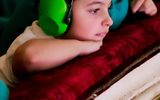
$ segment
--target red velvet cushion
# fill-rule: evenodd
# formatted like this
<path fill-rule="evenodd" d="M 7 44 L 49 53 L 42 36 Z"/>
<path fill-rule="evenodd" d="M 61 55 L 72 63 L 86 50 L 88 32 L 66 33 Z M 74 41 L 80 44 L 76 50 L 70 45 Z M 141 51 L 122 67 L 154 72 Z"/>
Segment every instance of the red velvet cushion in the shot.
<path fill-rule="evenodd" d="M 104 43 L 102 47 L 99 51 L 89 55 L 81 57 L 78 57 L 67 63 L 57 68 L 47 71 L 39 73 L 22 81 L 15 86 L 15 88 L 10 88 L 10 99 L 37 100 L 74 100 L 79 98 L 86 90 L 104 77 L 105 77 L 115 68 L 126 61 L 128 61 L 126 60 L 139 52 L 140 52 L 145 48 L 156 42 L 160 40 L 160 14 L 159 12 L 156 16 L 136 21 L 138 22 L 133 23 L 125 24 L 119 29 L 115 31 L 108 34 L 104 40 Z M 160 2 L 158 6 L 160 10 Z"/>

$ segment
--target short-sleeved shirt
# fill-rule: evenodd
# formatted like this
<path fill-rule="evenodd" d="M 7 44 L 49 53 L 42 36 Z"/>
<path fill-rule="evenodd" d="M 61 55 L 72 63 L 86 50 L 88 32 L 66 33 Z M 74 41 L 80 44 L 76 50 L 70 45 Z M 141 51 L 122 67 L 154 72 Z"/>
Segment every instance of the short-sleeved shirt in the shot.
<path fill-rule="evenodd" d="M 31 26 L 28 26 L 23 33 L 16 38 L 12 43 L 8 50 L 7 49 L 7 53 L 0 57 L 0 79 L 4 80 L 8 85 L 12 85 L 13 83 L 17 82 L 17 80 L 12 70 L 12 61 L 13 55 L 17 48 L 27 41 L 35 38 L 54 38 L 52 37 L 47 35 L 43 32 L 39 26 L 38 27 L 37 21 L 34 21 Z"/>

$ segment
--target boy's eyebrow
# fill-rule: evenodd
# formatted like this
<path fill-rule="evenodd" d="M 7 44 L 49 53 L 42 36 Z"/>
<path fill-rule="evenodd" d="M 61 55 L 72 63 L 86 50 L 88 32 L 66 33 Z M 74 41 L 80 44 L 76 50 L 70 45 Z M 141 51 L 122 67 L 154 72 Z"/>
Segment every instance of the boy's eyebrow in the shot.
<path fill-rule="evenodd" d="M 99 1 L 95 1 L 88 4 L 88 6 L 90 6 L 96 4 L 104 4 L 104 3 Z"/>
<path fill-rule="evenodd" d="M 100 1 L 94 1 L 88 4 L 88 6 L 90 6 L 96 4 L 105 5 L 105 3 Z M 109 4 L 110 6 L 111 4 L 111 0 Z"/>

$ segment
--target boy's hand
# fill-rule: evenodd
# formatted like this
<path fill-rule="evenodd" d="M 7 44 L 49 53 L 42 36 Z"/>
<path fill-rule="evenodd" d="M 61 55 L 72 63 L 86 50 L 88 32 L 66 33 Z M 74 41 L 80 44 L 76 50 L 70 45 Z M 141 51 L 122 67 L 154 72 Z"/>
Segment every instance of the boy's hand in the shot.
<path fill-rule="evenodd" d="M 136 13 L 138 11 L 139 12 L 143 12 L 148 15 L 151 16 L 155 15 L 157 12 L 157 8 L 153 1 L 154 0 L 132 0 L 131 3 L 131 8 L 133 13 Z"/>
<path fill-rule="evenodd" d="M 98 51 L 102 45 L 102 41 L 81 41 L 81 51 L 80 55 L 85 55 Z"/>

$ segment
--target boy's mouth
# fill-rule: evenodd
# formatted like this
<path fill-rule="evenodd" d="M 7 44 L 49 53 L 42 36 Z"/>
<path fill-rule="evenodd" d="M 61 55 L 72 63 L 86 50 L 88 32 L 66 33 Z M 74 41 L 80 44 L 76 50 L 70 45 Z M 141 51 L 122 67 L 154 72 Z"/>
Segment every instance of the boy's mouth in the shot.
<path fill-rule="evenodd" d="M 101 37 L 105 37 L 107 33 L 108 32 L 103 32 L 95 34 L 96 36 Z"/>

